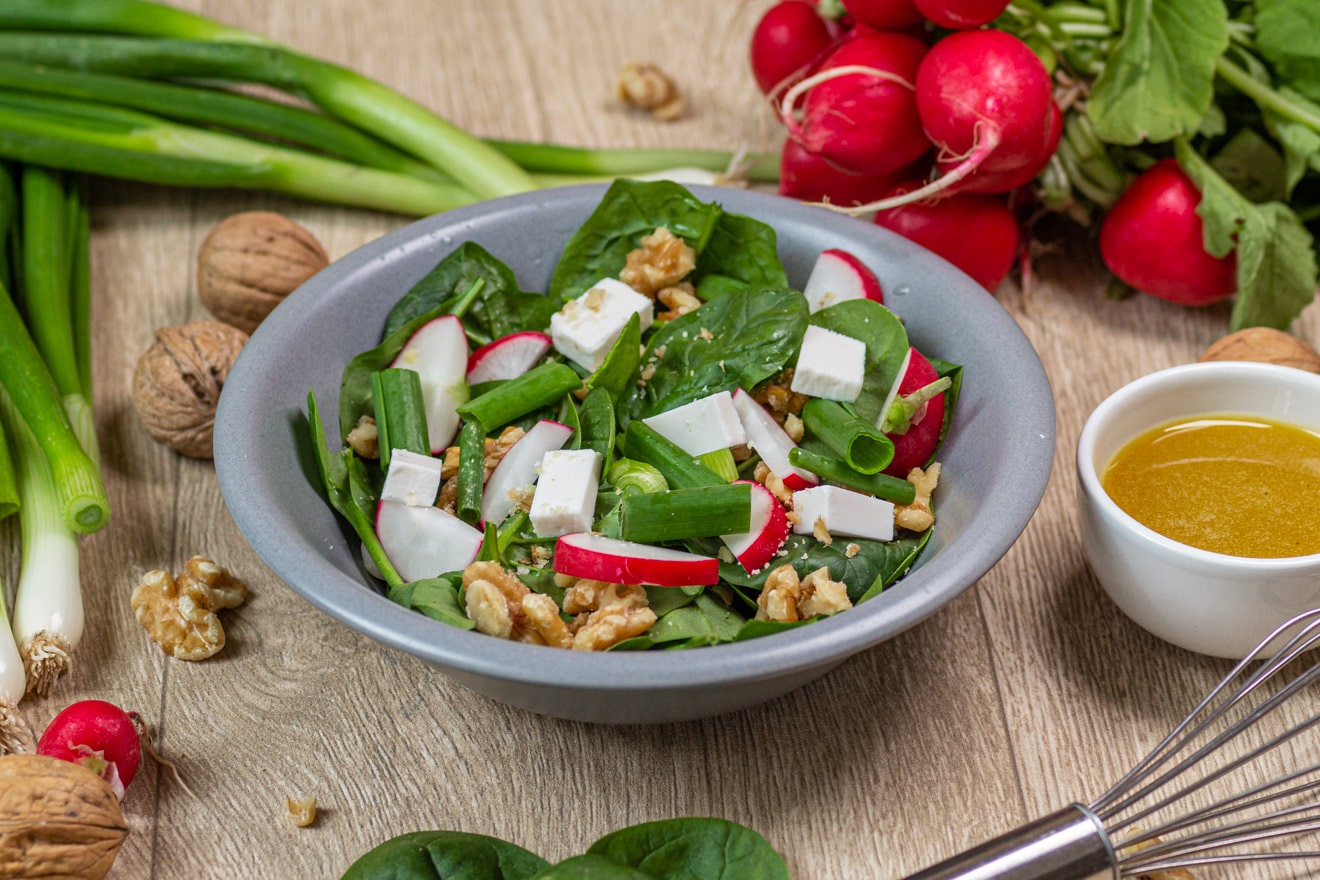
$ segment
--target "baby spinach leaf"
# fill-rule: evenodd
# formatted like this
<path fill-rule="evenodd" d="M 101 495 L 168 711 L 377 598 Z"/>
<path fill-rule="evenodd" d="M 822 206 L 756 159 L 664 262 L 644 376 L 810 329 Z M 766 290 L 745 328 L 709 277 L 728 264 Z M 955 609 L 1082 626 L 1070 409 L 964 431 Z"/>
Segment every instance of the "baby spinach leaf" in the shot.
<path fill-rule="evenodd" d="M 602 461 L 607 463 L 612 460 L 616 436 L 616 423 L 614 406 L 609 393 L 604 388 L 597 388 L 588 392 L 579 409 L 580 429 L 574 434 L 581 437 L 581 446 L 596 450 L 602 457 Z"/>
<path fill-rule="evenodd" d="M 530 880 L 550 865 L 547 861 L 525 849 L 493 837 L 457 831 L 419 831 L 401 835 L 388 840 L 365 853 L 348 868 L 341 880 Z"/>
<path fill-rule="evenodd" d="M 472 629 L 475 623 L 466 616 L 458 591 L 453 582 L 445 578 L 429 578 L 391 587 L 387 595 L 390 600 L 439 621 L 464 629 Z"/>
<path fill-rule="evenodd" d="M 672 408 L 722 390 L 748 389 L 783 370 L 797 354 L 808 320 L 807 306 L 801 294 L 788 288 L 767 288 L 733 292 L 711 301 L 656 330 L 649 341 L 642 369 L 649 378 L 620 409 L 630 418 L 638 418 Z"/>
<path fill-rule="evenodd" d="M 721 580 L 739 586 L 761 589 L 770 573 L 783 564 L 790 564 L 801 578 L 824 566 L 828 567 L 831 579 L 846 582 L 850 600 L 856 605 L 869 590 L 889 586 L 908 569 L 926 538 L 922 535 L 902 534 L 890 543 L 837 536 L 829 546 L 819 543 L 810 535 L 791 534 L 774 562 L 755 574 L 749 574 L 737 564 L 729 563 L 720 565 Z"/>
<path fill-rule="evenodd" d="M 789 874 L 785 862 L 764 837 L 748 828 L 726 820 L 713 818 L 692 817 L 644 823 L 624 828 L 607 835 L 590 846 L 588 853 L 641 871 L 657 880 L 788 880 Z"/>
<path fill-rule="evenodd" d="M 699 254 L 696 270 L 697 279 L 713 274 L 725 280 L 725 284 L 742 282 L 753 287 L 784 287 L 788 285 L 787 276 L 777 256 L 777 237 L 773 227 L 744 215 L 722 212 L 706 246 Z"/>
<path fill-rule="evenodd" d="M 866 344 L 865 372 L 861 394 L 852 404 L 858 417 L 874 425 L 883 414 L 883 407 L 889 391 L 898 377 L 909 348 L 906 330 L 898 316 L 879 303 L 866 299 L 855 299 L 840 302 L 820 310 L 811 316 L 810 323 L 859 340 Z"/>
<path fill-rule="evenodd" d="M 1227 12 L 1221 0 L 1127 0 L 1124 6 L 1123 34 L 1093 85 L 1086 109 L 1100 139 L 1113 144 L 1136 145 L 1144 141 L 1159 142 L 1194 133 L 1212 103 L 1215 65 L 1228 45 Z"/>
<path fill-rule="evenodd" d="M 744 621 L 742 617 L 718 599 L 704 592 L 694 598 L 692 602 L 676 608 L 661 616 L 646 634 L 653 644 L 699 641 L 705 644 L 733 641 Z"/>
<path fill-rule="evenodd" d="M 640 317 L 634 313 L 630 318 L 618 338 L 607 353 L 602 363 L 586 380 L 586 387 L 591 390 L 602 389 L 608 393 L 612 401 L 617 402 L 624 397 L 633 385 L 639 369 L 641 342 Z"/>
<path fill-rule="evenodd" d="M 360 353 L 351 359 L 344 369 L 341 380 L 339 403 L 339 419 L 341 436 L 345 438 L 363 415 L 374 416 L 373 389 L 372 374 L 389 366 L 415 331 L 428 321 L 442 313 L 438 309 L 420 314 L 386 334 L 382 342 L 375 347 Z"/>
<path fill-rule="evenodd" d="M 586 854 L 572 857 L 554 865 L 537 874 L 533 880 L 659 880 L 656 875 L 640 871 L 598 855 Z"/>

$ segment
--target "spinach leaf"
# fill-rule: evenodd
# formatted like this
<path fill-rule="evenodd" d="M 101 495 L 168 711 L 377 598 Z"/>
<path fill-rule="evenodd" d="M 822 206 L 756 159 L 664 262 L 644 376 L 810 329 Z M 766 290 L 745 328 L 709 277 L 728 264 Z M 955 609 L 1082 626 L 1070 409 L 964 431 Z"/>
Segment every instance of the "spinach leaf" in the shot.
<path fill-rule="evenodd" d="M 486 341 L 521 330 L 541 330 L 548 326 L 550 317 L 559 305 L 542 294 L 521 291 L 513 272 L 501 261 L 474 242 L 465 242 L 443 259 L 402 297 L 389 314 L 384 328 L 387 335 L 423 314 L 450 314 L 458 311 L 466 293 L 478 279 L 483 283 L 476 297 L 462 312 L 464 328 L 474 338 Z"/>
<path fill-rule="evenodd" d="M 709 593 L 702 592 L 692 602 L 676 608 L 661 616 L 645 635 L 655 645 L 677 642 L 692 644 L 712 644 L 734 640 L 744 621 L 743 617 Z"/>
<path fill-rule="evenodd" d="M 724 212 L 720 216 L 705 248 L 699 253 L 696 269 L 696 278 L 701 279 L 709 275 L 719 276 L 725 285 L 741 282 L 754 287 L 784 287 L 788 285 L 787 276 L 777 256 L 777 235 L 772 227 L 747 216 Z"/>
<path fill-rule="evenodd" d="M 852 405 L 859 417 L 870 424 L 876 424 L 882 415 L 887 394 L 898 377 L 909 348 L 906 330 L 898 316 L 879 303 L 864 298 L 838 302 L 811 315 L 810 323 L 862 341 L 866 346 L 865 372 L 862 391 Z"/>
<path fill-rule="evenodd" d="M 586 380 L 586 387 L 591 390 L 602 389 L 608 393 L 612 401 L 617 402 L 625 396 L 634 383 L 639 370 L 641 342 L 640 317 L 634 313 L 629 319 L 619 337 L 611 347 L 601 364 Z"/>
<path fill-rule="evenodd" d="M 416 330 L 442 312 L 434 310 L 420 314 L 386 334 L 382 342 L 375 347 L 360 353 L 351 359 L 344 369 L 341 380 L 339 403 L 339 419 L 341 436 L 345 438 L 363 415 L 374 416 L 374 411 L 372 374 L 389 366 Z"/>
<path fill-rule="evenodd" d="M 900 534 L 894 541 L 884 542 L 852 538 L 838 537 L 828 546 L 816 541 L 813 536 L 793 534 L 789 536 L 776 560 L 755 574 L 749 574 L 737 563 L 723 563 L 720 567 L 721 580 L 740 587 L 761 589 L 770 573 L 782 564 L 790 564 L 801 578 L 826 565 L 832 579 L 847 583 L 849 599 L 856 604 L 872 590 L 881 589 L 891 584 L 907 571 L 929 534 Z M 850 555 L 849 548 L 855 546 L 857 550 Z"/>
<path fill-rule="evenodd" d="M 1227 11 L 1221 0 L 1127 0 L 1124 9 L 1123 34 L 1093 85 L 1086 111 L 1102 141 L 1133 146 L 1144 141 L 1159 142 L 1194 134 L 1214 99 L 1213 81 L 1216 64 L 1228 45 Z"/>
<path fill-rule="evenodd" d="M 648 343 L 643 370 L 649 377 L 619 409 L 628 419 L 645 417 L 723 390 L 749 389 L 783 370 L 797 355 L 808 320 L 807 304 L 801 294 L 788 288 L 766 288 L 732 292 L 713 300 L 654 331 Z"/>
<path fill-rule="evenodd" d="M 530 880 L 550 865 L 547 861 L 525 849 L 493 837 L 456 831 L 418 831 L 397 836 L 371 849 L 352 864 L 341 880 Z"/>
<path fill-rule="evenodd" d="M 611 833 L 592 844 L 587 853 L 642 871 L 657 880 L 788 880 L 789 874 L 784 860 L 759 833 L 730 821 L 714 818 L 690 817 L 637 824 Z"/>
<path fill-rule="evenodd" d="M 387 594 L 390 600 L 434 619 L 462 629 L 474 629 L 474 623 L 467 616 L 460 600 L 458 590 L 451 580 L 442 577 L 419 580 L 391 587 Z M 483 545 L 483 551 L 487 545 L 495 543 L 488 540 Z"/>
<path fill-rule="evenodd" d="M 598 855 L 584 854 L 567 859 L 548 868 L 537 874 L 533 880 L 659 880 L 656 874 L 646 873 Z"/>
<path fill-rule="evenodd" d="M 609 393 L 604 388 L 597 388 L 588 392 L 579 409 L 579 428 L 574 437 L 580 437 L 582 446 L 597 451 L 602 457 L 602 461 L 607 463 L 612 460 L 616 437 L 616 423 L 614 406 Z"/>

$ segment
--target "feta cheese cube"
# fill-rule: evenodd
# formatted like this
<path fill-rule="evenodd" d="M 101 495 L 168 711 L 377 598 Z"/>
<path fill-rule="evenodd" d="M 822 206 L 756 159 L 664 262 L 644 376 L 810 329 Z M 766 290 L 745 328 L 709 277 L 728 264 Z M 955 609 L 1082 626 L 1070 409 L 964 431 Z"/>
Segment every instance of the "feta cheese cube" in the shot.
<path fill-rule="evenodd" d="M 394 501 L 414 506 L 429 506 L 435 503 L 441 483 L 442 460 L 433 456 L 421 454 L 404 449 L 393 449 L 390 455 L 390 462 L 382 488 L 380 499 L 386 501 Z"/>
<path fill-rule="evenodd" d="M 541 460 L 540 473 L 530 509 L 530 518 L 537 535 L 541 537 L 553 537 L 569 533 L 590 531 L 592 527 L 602 461 L 600 454 L 592 449 L 554 450 L 547 452 Z"/>
<path fill-rule="evenodd" d="M 790 387 L 792 391 L 814 397 L 846 402 L 853 402 L 861 393 L 865 371 L 866 346 L 863 341 L 811 324 L 806 331 Z"/>
<path fill-rule="evenodd" d="M 894 536 L 894 505 L 886 500 L 833 485 L 823 485 L 793 492 L 793 511 L 798 516 L 793 531 L 798 534 L 813 534 L 817 521 L 821 522 L 826 530 L 834 537 L 854 537 L 890 542 Z"/>
<path fill-rule="evenodd" d="M 641 420 L 647 425 L 689 454 L 696 456 L 746 443 L 746 434 L 730 391 L 723 391 Z"/>
<path fill-rule="evenodd" d="M 633 314 L 639 315 L 641 330 L 646 332 L 653 319 L 653 301 L 618 279 L 605 278 L 581 296 L 568 302 L 551 317 L 550 333 L 555 351 L 586 369 L 593 371 L 599 367 Z"/>

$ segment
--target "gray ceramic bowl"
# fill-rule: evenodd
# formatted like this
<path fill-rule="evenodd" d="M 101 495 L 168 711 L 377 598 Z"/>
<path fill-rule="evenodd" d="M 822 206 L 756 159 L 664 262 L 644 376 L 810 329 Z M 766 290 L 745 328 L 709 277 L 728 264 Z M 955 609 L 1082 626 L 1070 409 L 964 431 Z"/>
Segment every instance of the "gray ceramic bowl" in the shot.
<path fill-rule="evenodd" d="M 598 203 L 605 187 L 589 185 L 509 197 L 437 215 L 390 233 L 335 262 L 289 296 L 254 333 L 230 374 L 217 414 L 215 462 L 223 496 L 242 534 L 277 576 L 315 606 L 371 639 L 420 658 L 464 686 L 511 705 L 550 716 L 604 723 L 651 723 L 692 719 L 742 709 L 792 690 L 933 614 L 984 575 L 1015 542 L 1040 502 L 1051 470 L 1055 441 L 1054 401 L 1039 358 L 1017 325 L 995 299 L 958 270 L 907 240 L 864 222 L 766 193 L 693 187 L 694 195 L 774 225 L 789 279 L 800 288 L 820 250 L 837 246 L 857 254 L 879 274 L 890 307 L 906 321 L 913 342 L 922 352 L 964 365 L 963 389 L 950 438 L 942 452 L 943 476 L 936 495 L 938 521 L 932 539 L 913 569 L 887 592 L 845 613 L 793 630 L 745 642 L 682 651 L 581 653 L 508 642 L 448 626 L 390 602 L 360 563 L 360 541 L 317 494 L 314 464 L 305 448 L 307 392 L 314 388 L 324 416 L 333 423 L 342 368 L 353 355 L 377 344 L 388 310 L 408 288 L 459 243 L 472 239 L 512 266 L 525 290 L 544 290 L 562 246 Z"/>

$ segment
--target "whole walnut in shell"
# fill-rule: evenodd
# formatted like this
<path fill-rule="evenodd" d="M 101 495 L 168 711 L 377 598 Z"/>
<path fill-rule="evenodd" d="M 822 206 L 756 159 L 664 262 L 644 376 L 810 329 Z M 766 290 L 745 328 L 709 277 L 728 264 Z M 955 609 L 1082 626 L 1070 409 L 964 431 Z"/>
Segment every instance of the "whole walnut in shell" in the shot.
<path fill-rule="evenodd" d="M 200 246 L 197 261 L 197 288 L 200 301 L 218 319 L 250 334 L 285 297 L 328 263 L 327 253 L 317 239 L 305 228 L 281 214 L 265 211 L 250 211 L 231 215 L 212 229 Z"/>
<path fill-rule="evenodd" d="M 211 458 L 215 412 L 221 391 L 233 364 L 248 338 L 246 333 L 220 321 L 203 320 L 156 330 L 154 343 L 139 359 L 133 375 L 133 402 L 140 419 L 152 438 L 184 455 L 197 458 Z"/>
<path fill-rule="evenodd" d="M 1320 374 L 1320 353 L 1307 342 L 1286 332 L 1267 327 L 1250 327 L 1230 334 L 1211 344 L 1199 358 L 1201 362 L 1229 360 L 1254 361 L 1284 365 Z"/>

